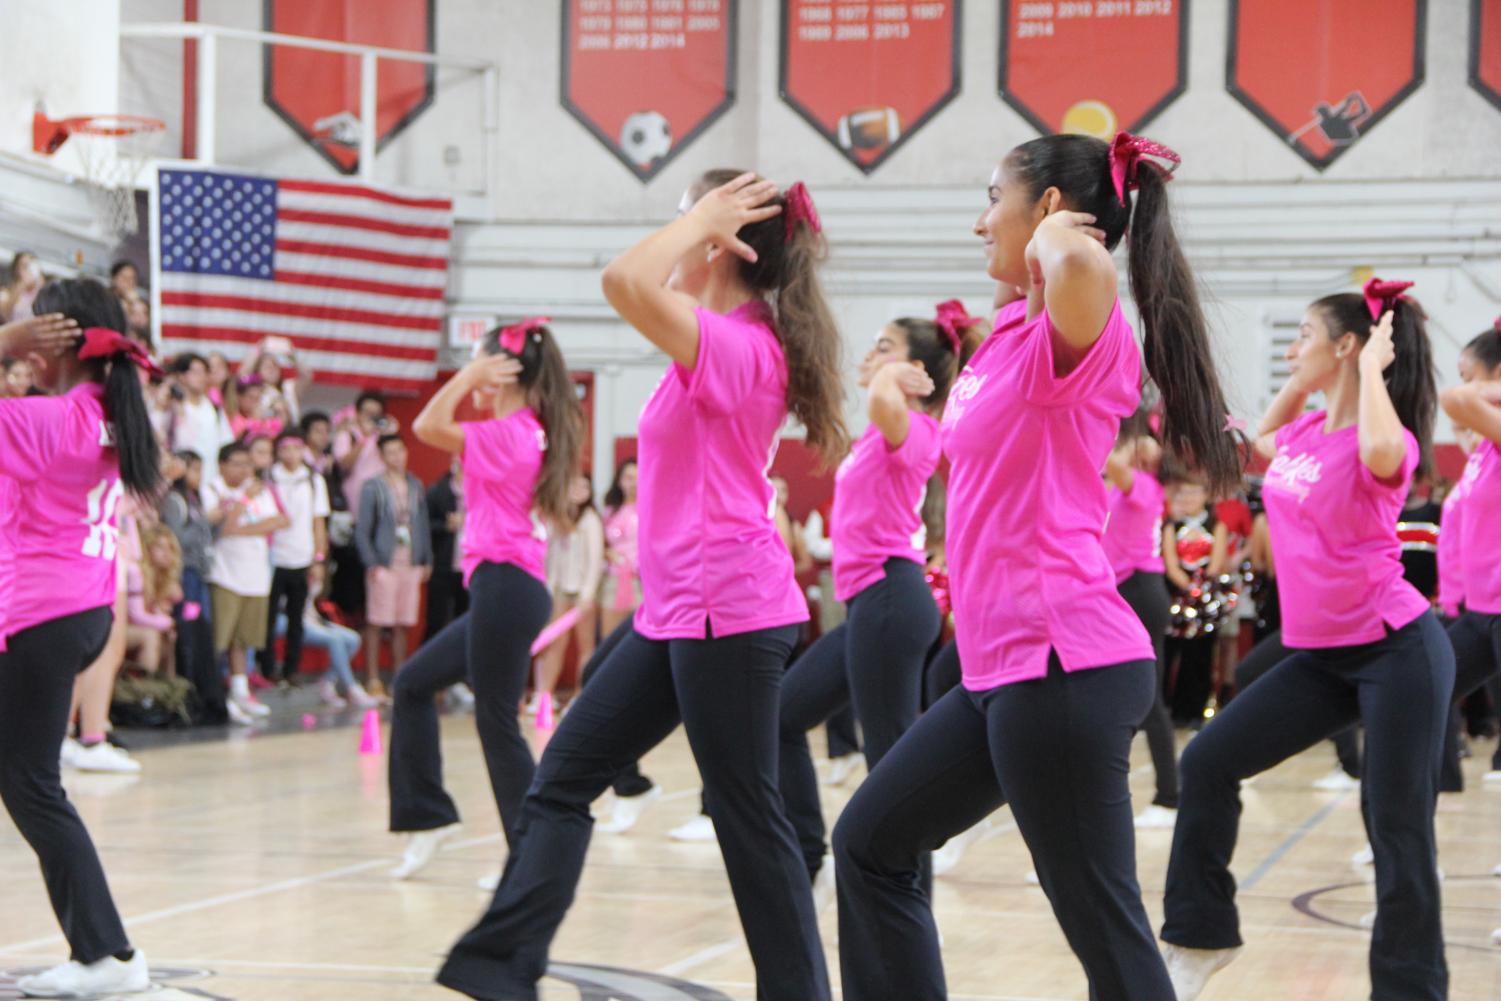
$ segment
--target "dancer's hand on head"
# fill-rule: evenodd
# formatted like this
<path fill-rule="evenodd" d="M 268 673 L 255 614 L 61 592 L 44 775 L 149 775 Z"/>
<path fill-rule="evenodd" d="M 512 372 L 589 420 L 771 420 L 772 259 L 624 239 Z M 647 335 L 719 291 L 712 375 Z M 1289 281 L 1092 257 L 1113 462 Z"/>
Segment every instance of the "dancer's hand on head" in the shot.
<path fill-rule="evenodd" d="M 904 396 L 926 398 L 934 391 L 934 382 L 920 363 L 913 361 L 888 363 L 879 371 L 895 381 L 897 387 Z"/>
<path fill-rule="evenodd" d="M 1362 367 L 1374 365 L 1376 372 L 1381 372 L 1391 365 L 1395 358 L 1395 350 L 1393 340 L 1393 312 L 1388 310 L 1383 313 L 1379 322 L 1370 328 L 1370 336 L 1360 353 L 1359 362 Z"/>
<path fill-rule="evenodd" d="M 33 353 L 46 357 L 57 357 L 78 338 L 79 329 L 76 321 L 60 313 L 52 313 L 39 316 L 31 316 L 15 320 L 0 327 L 0 352 L 20 356 Z"/>
<path fill-rule="evenodd" d="M 1055 239 L 1062 233 L 1076 233 L 1095 240 L 1103 245 L 1105 240 L 1105 232 L 1094 225 L 1096 218 L 1093 214 L 1059 210 L 1046 215 L 1034 231 L 1025 251 L 1025 257 L 1033 288 L 1040 288 L 1044 281 L 1041 256 L 1049 241 Z"/>
<path fill-rule="evenodd" d="M 736 235 L 743 226 L 777 216 L 782 210 L 780 205 L 766 204 L 778 194 L 776 182 L 764 180 L 757 181 L 755 173 L 747 172 L 727 183 L 704 194 L 688 213 L 701 224 L 714 244 L 752 262 L 757 259 L 756 252 Z"/>
<path fill-rule="evenodd" d="M 518 359 L 505 354 L 482 355 L 468 363 L 462 373 L 468 384 L 473 388 L 494 391 L 506 385 L 518 383 L 523 366 Z"/>

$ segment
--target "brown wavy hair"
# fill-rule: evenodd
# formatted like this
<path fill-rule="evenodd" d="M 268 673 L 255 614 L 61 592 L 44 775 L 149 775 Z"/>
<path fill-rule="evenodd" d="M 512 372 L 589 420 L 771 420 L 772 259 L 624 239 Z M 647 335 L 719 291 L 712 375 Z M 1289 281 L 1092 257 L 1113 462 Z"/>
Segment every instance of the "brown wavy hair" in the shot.
<path fill-rule="evenodd" d="M 843 419 L 842 339 L 824 294 L 817 272 L 826 257 L 826 241 L 807 224 L 797 224 L 789 237 L 782 214 L 742 227 L 736 235 L 757 252 L 756 262 L 739 259 L 739 276 L 774 310 L 773 328 L 783 348 L 788 371 L 787 408 L 806 427 L 807 441 L 827 466 L 835 463 L 849 450 L 849 435 Z M 693 199 L 746 173 L 729 168 L 707 171 L 692 187 Z M 786 205 L 780 193 L 769 204 Z"/>

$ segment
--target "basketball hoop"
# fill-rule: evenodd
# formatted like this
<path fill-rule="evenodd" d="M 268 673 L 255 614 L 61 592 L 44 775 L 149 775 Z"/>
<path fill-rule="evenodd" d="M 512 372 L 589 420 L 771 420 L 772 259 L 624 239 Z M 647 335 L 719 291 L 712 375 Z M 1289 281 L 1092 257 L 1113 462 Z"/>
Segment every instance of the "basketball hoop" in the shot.
<path fill-rule="evenodd" d="M 102 221 L 109 232 L 122 236 L 137 231 L 138 221 L 135 206 L 135 186 L 142 169 L 151 158 L 166 126 L 161 120 L 145 116 L 119 114 L 75 116 L 52 121 L 39 109 L 33 119 L 33 145 L 36 152 L 51 156 L 71 140 Z"/>

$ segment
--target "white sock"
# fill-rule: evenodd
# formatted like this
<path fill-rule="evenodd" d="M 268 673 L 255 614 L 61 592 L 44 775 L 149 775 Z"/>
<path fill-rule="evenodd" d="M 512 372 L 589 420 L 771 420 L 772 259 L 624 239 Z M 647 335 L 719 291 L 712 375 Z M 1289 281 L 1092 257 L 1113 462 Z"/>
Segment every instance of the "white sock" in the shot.
<path fill-rule="evenodd" d="M 243 675 L 232 675 L 231 680 L 231 694 L 234 698 L 241 699 L 248 699 L 250 694 L 247 677 Z"/>

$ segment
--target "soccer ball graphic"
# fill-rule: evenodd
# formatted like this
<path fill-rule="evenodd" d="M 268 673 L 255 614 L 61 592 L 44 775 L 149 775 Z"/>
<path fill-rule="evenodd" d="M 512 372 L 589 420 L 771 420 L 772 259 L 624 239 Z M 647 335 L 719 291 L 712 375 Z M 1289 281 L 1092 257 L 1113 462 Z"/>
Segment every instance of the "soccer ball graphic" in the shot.
<path fill-rule="evenodd" d="M 622 127 L 620 141 L 621 149 L 630 160 L 642 168 L 649 167 L 653 162 L 666 156 L 671 149 L 672 141 L 671 127 L 664 115 L 655 111 L 642 111 L 628 115 Z"/>

